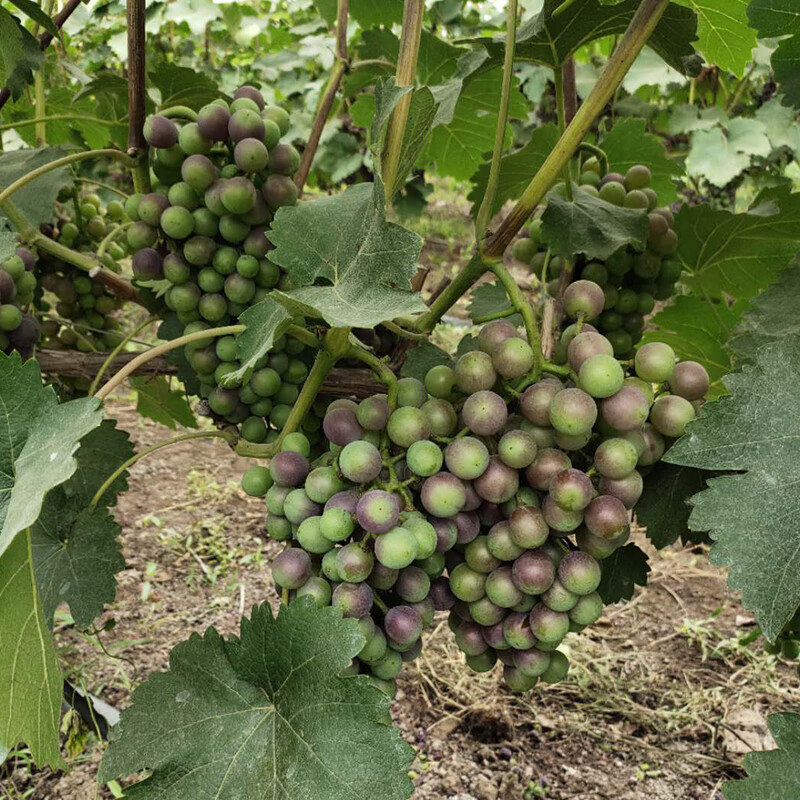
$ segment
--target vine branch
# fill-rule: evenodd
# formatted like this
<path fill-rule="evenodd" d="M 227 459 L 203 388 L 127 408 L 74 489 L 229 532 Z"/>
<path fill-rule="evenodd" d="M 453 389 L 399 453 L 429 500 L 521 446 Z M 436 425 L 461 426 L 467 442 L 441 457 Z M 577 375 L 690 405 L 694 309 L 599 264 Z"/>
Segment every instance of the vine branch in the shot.
<path fill-rule="evenodd" d="M 134 162 L 132 169 L 135 192 L 149 192 L 151 187 L 148 160 L 148 147 L 143 131 L 146 109 L 146 47 L 145 10 L 146 0 L 128 0 L 127 5 L 128 93 L 129 119 L 128 142 L 128 153 Z"/>

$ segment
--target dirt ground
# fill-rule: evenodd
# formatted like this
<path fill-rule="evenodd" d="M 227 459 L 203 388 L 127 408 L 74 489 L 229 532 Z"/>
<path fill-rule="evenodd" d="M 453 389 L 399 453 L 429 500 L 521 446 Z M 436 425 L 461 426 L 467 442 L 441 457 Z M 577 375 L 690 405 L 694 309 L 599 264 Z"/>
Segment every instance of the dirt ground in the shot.
<path fill-rule="evenodd" d="M 498 687 L 497 675 L 469 674 L 443 620 L 438 620 L 422 656 L 403 676 L 392 713 L 405 738 L 419 750 L 412 768 L 416 800 L 526 800 L 533 797 L 555 800 L 721 800 L 720 783 L 740 774 L 741 755 L 749 749 L 773 747 L 763 722 L 767 713 L 797 708 L 800 692 L 794 668 L 763 653 L 758 644 L 746 649 L 737 644 L 748 624 L 735 597 L 726 592 L 723 574 L 709 565 L 703 552 L 674 548 L 654 555 L 649 585 L 627 604 L 611 607 L 595 626 L 568 640 L 572 669 L 567 682 L 518 697 Z M 266 563 L 278 546 L 262 537 L 263 505 L 238 490 L 238 478 L 246 462 L 215 441 L 194 441 L 163 450 L 136 464 L 117 511 L 128 569 L 120 574 L 116 602 L 103 619 L 116 621 L 114 628 L 92 636 L 79 633 L 63 619 L 56 636 L 63 663 L 71 665 L 71 678 L 117 708 L 126 706 L 131 688 L 153 671 L 166 668 L 169 650 L 191 633 L 213 625 L 225 633 L 235 632 L 241 612 L 266 598 L 276 602 Z M 37 800 L 90 800 L 114 797 L 108 787 L 97 787 L 94 777 L 102 748 L 91 735 L 67 773 L 30 772 L 23 762 L 1 787 L 7 797 Z M 140 447 L 169 435 L 162 427 L 140 419 L 123 397 L 114 405 L 114 414 Z"/>

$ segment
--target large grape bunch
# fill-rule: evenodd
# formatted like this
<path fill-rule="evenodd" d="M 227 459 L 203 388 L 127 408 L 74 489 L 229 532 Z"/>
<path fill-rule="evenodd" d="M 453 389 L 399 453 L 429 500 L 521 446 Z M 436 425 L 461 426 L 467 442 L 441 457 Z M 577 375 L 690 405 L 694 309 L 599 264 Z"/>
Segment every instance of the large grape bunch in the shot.
<path fill-rule="evenodd" d="M 8 353 L 14 350 L 18 351 L 26 358 L 33 354 L 34 347 L 38 343 L 41 333 L 40 326 L 32 312 L 37 282 L 34 270 L 36 259 L 33 253 L 24 247 L 17 247 L 15 253 L 0 264 L 0 351 Z"/>
<path fill-rule="evenodd" d="M 604 607 L 599 592 L 604 560 L 629 539 L 630 512 L 641 495 L 646 470 L 662 456 L 671 440 L 682 435 L 710 384 L 704 368 L 696 362 L 678 363 L 670 346 L 656 342 L 639 347 L 631 375 L 614 356 L 612 342 L 594 330 L 580 330 L 570 340 L 566 353 L 574 381 L 548 376 L 527 386 L 535 352 L 507 319 L 485 324 L 478 337 L 480 349 L 462 355 L 453 367 L 435 366 L 422 381 L 409 377 L 398 380 L 394 409 L 384 394 L 360 401 L 338 400 L 329 406 L 323 426 L 331 451 L 313 464 L 298 437 L 266 467 L 254 466 L 242 479 L 245 492 L 266 498 L 268 535 L 287 546 L 273 562 L 273 577 L 285 600 L 306 594 L 357 619 L 367 642 L 350 670 L 367 674 L 391 694 L 402 664 L 420 655 L 423 630 L 432 624 L 436 611 L 449 611 L 449 624 L 470 669 L 487 672 L 502 661 L 505 681 L 512 690 L 527 691 L 539 681 L 558 682 L 567 674 L 569 663 L 559 644 L 599 618 Z M 583 301 L 603 294 L 597 285 L 581 280 L 569 297 L 571 308 Z"/>
<path fill-rule="evenodd" d="M 597 327 L 612 343 L 615 355 L 624 359 L 632 357 L 634 347 L 641 339 L 647 315 L 652 312 L 657 301 L 666 300 L 675 294 L 675 284 L 681 273 L 680 263 L 672 257 L 678 244 L 673 215 L 668 207 L 659 205 L 657 193 L 650 187 L 651 173 L 646 165 L 634 165 L 624 174 L 609 172 L 601 176 L 600 163 L 593 156 L 584 162 L 579 181 L 580 189 L 616 206 L 647 211 L 649 225 L 647 248 L 642 252 L 626 246 L 612 254 L 605 262 L 578 257 L 575 267 L 575 276 L 595 282 L 602 287 L 604 294 L 603 309 L 596 322 Z M 515 242 L 512 251 L 515 258 L 529 265 L 536 274 L 550 279 L 548 290 L 554 294 L 562 260 L 558 255 L 550 259 L 545 270 L 547 246 L 542 240 L 542 221 L 537 217 L 527 227 L 522 237 Z M 563 193 L 564 185 L 560 184 L 552 190 Z"/>
<path fill-rule="evenodd" d="M 91 279 L 87 273 L 45 252 L 39 259 L 37 269 L 44 292 L 37 299 L 37 310 L 43 318 L 42 327 L 43 345 L 49 349 L 76 350 L 83 352 L 110 351 L 121 341 L 120 322 L 114 315 L 123 303 L 101 283 Z M 121 261 L 129 254 L 123 233 L 127 219 L 122 202 L 115 200 L 105 205 L 95 192 L 81 197 L 74 196 L 70 203 L 59 203 L 56 210 L 56 223 L 50 234 L 62 244 L 78 252 L 96 254 L 101 247 L 101 243 L 108 238 L 100 256 L 101 264 L 115 273 L 122 273 Z M 77 378 L 69 383 L 77 391 L 88 390 L 89 380 Z M 62 385 L 69 381 L 62 378 Z"/>
<path fill-rule="evenodd" d="M 187 334 L 233 323 L 247 310 L 284 281 L 279 267 L 267 257 L 272 246 L 265 235 L 274 214 L 280 208 L 296 204 L 298 193 L 292 177 L 299 166 L 300 154 L 290 143 L 281 143 L 291 124 L 287 112 L 279 106 L 267 106 L 261 93 L 251 86 L 238 88 L 230 105 L 222 98 L 200 109 L 196 122 L 181 124 L 163 116 L 148 117 L 144 134 L 154 153 L 152 169 L 157 182 L 152 193 L 132 196 L 124 206 L 133 223 L 127 232 L 128 242 L 135 253 L 131 264 L 135 280 L 148 287 L 160 282 L 163 293 L 157 300 L 163 309 L 174 312 Z M 186 347 L 187 359 L 199 378 L 200 392 L 217 418 L 241 426 L 242 437 L 251 442 L 271 442 L 283 427 L 307 373 L 314 353 L 296 340 L 283 338 L 240 381 L 229 376 L 240 368 L 233 335 L 214 339 L 203 339 Z M 303 422 L 311 440 L 318 438 L 321 419 L 311 412 Z"/>

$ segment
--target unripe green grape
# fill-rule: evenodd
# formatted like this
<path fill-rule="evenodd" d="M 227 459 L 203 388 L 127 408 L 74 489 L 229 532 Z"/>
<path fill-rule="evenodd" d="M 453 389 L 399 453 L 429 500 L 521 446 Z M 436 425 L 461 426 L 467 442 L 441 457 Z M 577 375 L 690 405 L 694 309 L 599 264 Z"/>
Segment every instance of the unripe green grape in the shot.
<path fill-rule="evenodd" d="M 455 375 L 454 371 L 451 367 L 444 365 L 437 365 L 429 370 L 426 375 L 424 383 L 427 393 L 436 398 L 447 398 L 451 395 L 455 382 Z M 423 402 L 427 401 L 427 397 Z"/>
<path fill-rule="evenodd" d="M 241 432 L 242 438 L 249 442 L 258 443 L 262 443 L 266 440 L 267 434 L 267 428 L 264 420 L 258 417 L 252 416 L 243 421 L 241 428 Z"/>
<path fill-rule="evenodd" d="M 423 383 L 417 379 L 412 377 L 406 377 L 397 381 L 397 406 L 402 407 L 411 406 L 419 408 L 426 402 L 428 398 L 426 389 Z"/>
<path fill-rule="evenodd" d="M 691 402 L 682 397 L 675 395 L 662 395 L 655 401 L 650 414 L 650 420 L 654 428 L 663 435 L 672 438 L 678 438 L 683 435 L 687 424 L 695 418 L 695 409 Z"/>
<path fill-rule="evenodd" d="M 435 529 L 431 523 L 420 517 L 412 517 L 403 522 L 403 527 L 411 532 L 415 536 L 417 547 L 417 560 L 423 560 L 432 557 L 435 553 L 438 541 L 438 537 Z"/>
<path fill-rule="evenodd" d="M 558 506 L 566 511 L 577 512 L 585 508 L 592 500 L 594 493 L 594 489 L 591 481 L 585 473 L 577 469 L 569 468 L 559 472 L 553 477 L 549 487 L 549 495 Z"/>
<path fill-rule="evenodd" d="M 466 501 L 466 490 L 461 480 L 454 475 L 447 473 L 440 473 L 426 479 L 422 486 L 420 493 L 420 498 L 425 509 L 435 516 L 445 518 L 451 517 L 458 513 L 463 508 Z"/>
<path fill-rule="evenodd" d="M 216 293 L 206 293 L 200 297 L 197 308 L 202 318 L 210 322 L 219 322 L 227 315 L 227 304 L 224 297 L 220 294 Z M 185 287 L 173 287 L 176 289 L 181 289 Z"/>
<path fill-rule="evenodd" d="M 290 125 L 290 118 L 288 112 L 280 106 L 268 106 L 262 110 L 261 115 L 263 119 L 272 121 L 278 128 L 281 136 L 283 136 L 288 132 Z"/>
<path fill-rule="evenodd" d="M 536 639 L 532 631 L 528 622 L 528 614 L 521 612 L 512 612 L 506 616 L 503 622 L 503 636 L 508 645 L 515 650 L 521 651 L 531 649 L 536 643 Z"/>
<path fill-rule="evenodd" d="M 227 180 L 221 192 L 220 197 L 222 204 L 229 213 L 236 215 L 242 215 L 247 213 L 254 207 L 256 198 L 256 189 L 252 182 L 246 178 L 242 177 L 235 177 Z"/>
<path fill-rule="evenodd" d="M 270 158 L 270 155 L 266 147 L 261 140 L 253 138 L 245 138 L 237 143 L 234 150 L 234 158 L 238 167 L 242 172 L 249 173 L 258 173 L 265 169 Z"/>
<path fill-rule="evenodd" d="M 569 668 L 569 660 L 561 651 L 555 650 L 550 654 L 551 658 L 547 668 L 541 675 L 541 680 L 548 683 L 557 683 L 563 680 L 567 675 Z"/>
<path fill-rule="evenodd" d="M 535 459 L 538 448 L 534 437 L 529 433 L 523 430 L 512 430 L 503 435 L 498 444 L 497 451 L 501 459 L 506 465 L 515 469 L 523 469 L 529 466 Z"/>
<path fill-rule="evenodd" d="M 387 425 L 387 432 L 392 442 L 401 447 L 408 448 L 416 441 L 429 438 L 431 430 L 424 413 L 420 409 L 413 407 L 405 407 L 396 409 L 391 415 Z"/>
<path fill-rule="evenodd" d="M 367 640 L 364 646 L 357 657 L 366 664 L 373 664 L 379 661 L 387 653 L 387 645 L 386 638 L 382 630 L 376 627 L 372 635 Z"/>
<path fill-rule="evenodd" d="M 550 587 L 541 596 L 541 600 L 550 610 L 558 612 L 568 612 L 575 606 L 579 598 L 577 594 L 569 590 L 556 578 Z"/>
<path fill-rule="evenodd" d="M 471 568 L 465 562 L 457 566 L 451 571 L 449 581 L 450 588 L 455 597 L 465 602 L 470 603 L 481 599 L 485 594 L 486 575 L 475 571 Z"/>
<path fill-rule="evenodd" d="M 355 441 L 345 445 L 338 457 L 339 469 L 344 477 L 356 483 L 366 484 L 376 479 L 382 470 L 382 459 L 379 450 L 373 445 L 366 441 Z"/>
<path fill-rule="evenodd" d="M 553 427 L 558 431 L 572 436 L 582 434 L 591 430 L 597 418 L 597 407 L 591 396 L 582 390 L 576 389 L 566 389 L 556 395 L 551 402 L 550 411 L 550 420 Z"/>
<path fill-rule="evenodd" d="M 464 552 L 466 563 L 471 569 L 478 573 L 487 574 L 500 566 L 501 561 L 489 551 L 488 542 L 488 537 L 484 535 L 479 535 L 466 545 Z"/>
<path fill-rule="evenodd" d="M 208 237 L 195 235 L 188 239 L 183 246 L 183 258 L 190 264 L 194 266 L 205 266 L 211 263 L 217 248 L 216 242 L 212 239 Z"/>
<path fill-rule="evenodd" d="M 361 427 L 369 431 L 381 431 L 385 429 L 390 415 L 388 403 L 385 395 L 375 395 L 361 401 L 356 410 L 356 418 Z"/>
<path fill-rule="evenodd" d="M 492 354 L 492 363 L 497 373 L 507 379 L 513 379 L 521 377 L 530 370 L 534 362 L 534 354 L 532 349 L 526 341 L 519 337 L 509 337 L 495 347 Z"/>
<path fill-rule="evenodd" d="M 558 579 L 566 590 L 577 595 L 588 595 L 595 591 L 600 584 L 601 576 L 600 564 L 590 555 L 581 551 L 572 551 L 563 558 L 558 568 Z"/>
<path fill-rule="evenodd" d="M 636 354 L 634 364 L 636 373 L 639 378 L 651 383 L 661 383 L 667 381 L 672 377 L 675 367 L 675 353 L 669 345 L 661 342 L 651 342 L 640 347 Z"/>
<path fill-rule="evenodd" d="M 492 363 L 492 357 L 481 351 L 473 351 L 464 354 L 457 361 L 454 369 L 456 385 L 463 393 L 472 394 L 479 391 L 492 389 L 497 378 L 497 374 Z"/>
<path fill-rule="evenodd" d="M 324 511 L 320 519 L 320 532 L 324 537 L 333 542 L 338 542 L 346 539 L 354 532 L 354 523 L 351 514 L 343 509 L 335 508 L 331 508 Z"/>
<path fill-rule="evenodd" d="M 487 536 L 487 546 L 490 553 L 496 558 L 502 561 L 513 561 L 524 552 L 524 548 L 520 547 L 514 540 L 511 531 L 509 523 L 504 520 L 495 524 L 490 530 Z"/>
<path fill-rule="evenodd" d="M 294 176 L 300 165 L 300 155 L 296 149 L 290 144 L 279 144 L 272 148 L 269 154 L 269 170 L 271 173 L 289 176 Z"/>
<path fill-rule="evenodd" d="M 639 457 L 637 450 L 631 442 L 621 438 L 610 438 L 600 444 L 595 452 L 595 458 L 594 465 L 600 474 L 611 479 L 620 480 L 634 471 Z"/>
<path fill-rule="evenodd" d="M 450 403 L 442 399 L 432 398 L 425 403 L 421 409 L 424 418 L 429 428 L 430 435 L 439 436 L 449 436 L 455 430 L 458 420 L 455 410 Z"/>
<path fill-rule="evenodd" d="M 505 319 L 500 319 L 491 321 L 483 326 L 480 331 L 478 337 L 480 345 L 480 349 L 487 354 L 492 355 L 497 347 L 509 338 L 518 337 L 516 329 L 512 323 Z"/>
<path fill-rule="evenodd" d="M 338 550 L 337 559 L 337 571 L 342 581 L 357 583 L 364 581 L 371 573 L 374 562 L 372 552 L 361 547 L 360 543 L 352 542 Z M 306 520 L 303 525 L 307 524 L 311 520 Z M 298 539 L 300 532 L 298 529 Z"/>
<path fill-rule="evenodd" d="M 280 277 L 280 271 L 278 266 L 266 259 L 259 260 L 259 271 L 255 279 L 256 285 L 261 288 L 268 289 L 274 288 L 278 284 Z"/>
<path fill-rule="evenodd" d="M 599 198 L 615 206 L 622 206 L 626 197 L 626 191 L 624 185 L 613 180 L 602 185 L 599 190 Z"/>
<path fill-rule="evenodd" d="M 420 440 L 413 443 L 409 448 L 406 454 L 406 462 L 410 470 L 416 475 L 423 477 L 429 477 L 437 473 L 441 469 L 444 459 L 441 449 L 433 442 L 429 440 Z"/>
<path fill-rule="evenodd" d="M 282 135 L 279 127 L 272 119 L 264 119 L 262 114 L 262 119 L 264 123 L 264 132 L 263 141 L 268 150 L 273 149 L 278 143 Z"/>
<path fill-rule="evenodd" d="M 267 513 L 266 524 L 266 531 L 269 537 L 277 541 L 285 541 L 291 539 L 293 534 L 293 526 L 285 517 L 271 513 Z"/>
<path fill-rule="evenodd" d="M 525 264 L 530 264 L 533 257 L 536 253 L 538 249 L 538 244 L 529 238 L 519 238 L 514 243 L 512 247 L 512 257 L 517 260 Z"/>
<path fill-rule="evenodd" d="M 126 236 L 127 242 L 133 252 L 139 251 L 144 248 L 151 247 L 155 245 L 158 239 L 158 233 L 157 229 L 142 221 L 136 221 L 127 229 Z"/>
<path fill-rule="evenodd" d="M 264 124 L 258 111 L 248 108 L 240 108 L 232 113 L 228 125 L 228 135 L 235 143 L 250 138 L 254 138 L 263 141 L 264 135 Z"/>
<path fill-rule="evenodd" d="M 603 603 L 601 597 L 596 592 L 592 592 L 583 596 L 579 597 L 577 602 L 569 612 L 570 620 L 578 625 L 587 626 L 592 624 L 598 620 L 602 614 L 603 610 Z"/>
<path fill-rule="evenodd" d="M 224 292 L 226 297 L 232 301 L 239 304 L 245 305 L 251 301 L 255 293 L 256 287 L 254 281 L 244 277 L 236 272 L 224 278 Z"/>
<path fill-rule="evenodd" d="M 623 385 L 624 377 L 624 372 L 621 365 L 611 355 L 599 354 L 592 356 L 585 361 L 580 368 L 579 375 L 579 382 L 582 389 L 594 398 L 606 398 L 617 393 Z"/>
<path fill-rule="evenodd" d="M 236 244 L 243 242 L 246 238 L 250 230 L 249 225 L 238 217 L 231 214 L 224 214 L 219 221 L 219 233 L 226 241 Z"/>
<path fill-rule="evenodd" d="M 552 610 L 542 603 L 538 603 L 529 614 L 529 622 L 531 629 L 538 640 L 545 643 L 559 642 L 565 637 L 569 630 L 569 616 L 564 612 L 558 612 Z"/>
<path fill-rule="evenodd" d="M 503 608 L 510 608 L 523 600 L 523 594 L 515 584 L 512 578 L 512 568 L 508 566 L 500 566 L 491 572 L 487 577 L 485 583 L 485 593 L 493 603 Z"/>
<path fill-rule="evenodd" d="M 417 551 L 416 538 L 412 532 L 402 527 L 395 527 L 388 531 L 378 536 L 375 542 L 375 555 L 379 562 L 390 569 L 402 569 L 409 566 L 416 559 Z"/>

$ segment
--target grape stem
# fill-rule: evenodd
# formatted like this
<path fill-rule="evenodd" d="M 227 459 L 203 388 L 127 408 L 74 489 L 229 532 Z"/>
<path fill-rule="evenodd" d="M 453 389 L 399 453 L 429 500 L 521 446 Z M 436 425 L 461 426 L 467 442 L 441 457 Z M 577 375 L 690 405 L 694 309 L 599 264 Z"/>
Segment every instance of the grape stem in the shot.
<path fill-rule="evenodd" d="M 140 366 L 161 355 L 195 341 L 206 339 L 212 339 L 218 336 L 233 335 L 241 333 L 246 329 L 244 325 L 230 325 L 199 331 L 185 335 L 153 347 L 138 356 L 129 362 L 112 377 L 94 396 L 102 401 L 130 375 Z"/>
<path fill-rule="evenodd" d="M 230 445 L 236 440 L 237 434 L 223 430 L 209 430 L 182 434 L 157 443 L 137 453 L 122 464 L 107 478 L 97 491 L 90 502 L 89 507 L 93 508 L 97 506 L 101 498 L 114 482 L 133 465 L 143 458 L 159 450 L 184 441 L 205 438 L 224 438 Z"/>
<path fill-rule="evenodd" d="M 568 377 L 572 375 L 572 370 L 566 365 L 560 365 L 552 363 L 548 361 L 544 361 L 542 364 L 542 371 L 548 373 Z"/>
<path fill-rule="evenodd" d="M 159 110 L 158 115 L 170 118 L 188 119 L 194 123 L 197 119 L 197 113 L 192 109 L 186 106 L 178 105 Z"/>
<path fill-rule="evenodd" d="M 97 249 L 97 257 L 100 258 L 104 255 L 106 250 L 111 243 L 122 233 L 134 223 L 130 221 L 125 223 L 124 223 L 115 228 L 102 239 Z"/>
<path fill-rule="evenodd" d="M 113 149 L 102 149 L 91 151 L 84 151 L 68 155 L 45 164 L 20 177 L 0 192 L 0 204 L 9 199 L 11 195 L 29 183 L 54 170 L 85 159 L 107 156 L 114 158 L 131 168 L 136 166 L 137 160 L 119 150 Z"/>
<path fill-rule="evenodd" d="M 60 121 L 89 122 L 94 124 L 103 125 L 110 127 L 127 127 L 127 121 L 122 121 L 106 120 L 88 115 L 56 114 L 39 116 L 0 125 L 0 132 L 44 123 Z"/>
<path fill-rule="evenodd" d="M 373 600 L 375 605 L 381 610 L 384 615 L 388 614 L 389 609 L 387 605 L 379 596 L 376 590 L 373 594 Z"/>
<path fill-rule="evenodd" d="M 519 312 L 512 306 L 509 308 L 480 317 L 474 317 L 472 321 L 474 324 L 479 325 L 488 322 L 512 316 Z"/>
<path fill-rule="evenodd" d="M 235 448 L 237 453 L 246 457 L 269 458 L 278 453 L 285 438 L 298 429 L 310 410 L 318 394 L 325 379 L 338 360 L 348 355 L 350 348 L 350 329 L 346 327 L 330 328 L 326 333 L 321 347 L 318 351 L 313 365 L 296 401 L 278 437 L 270 444 L 257 444 L 244 441 L 239 441 Z M 239 330 L 243 330 L 245 326 L 231 326 Z"/>
<path fill-rule="evenodd" d="M 359 344 L 351 343 L 346 356 L 359 360 L 363 363 L 370 367 L 378 380 L 388 388 L 388 401 L 390 409 L 394 410 L 396 406 L 397 384 L 397 379 L 394 373 L 385 362 Z"/>
<path fill-rule="evenodd" d="M 126 335 L 108 355 L 92 382 L 88 390 L 88 395 L 93 396 L 97 389 L 103 376 L 116 356 L 123 350 L 125 346 L 129 343 L 145 328 L 160 318 L 154 316 L 149 316 L 141 323 Z"/>
<path fill-rule="evenodd" d="M 506 28 L 506 37 L 501 94 L 489 175 L 485 192 L 475 222 L 476 240 L 480 242 L 487 230 L 496 199 L 500 176 L 500 164 L 505 138 L 508 117 L 515 50 L 518 9 L 517 0 L 508 0 Z"/>
<path fill-rule="evenodd" d="M 491 264 L 489 268 L 503 285 L 514 307 L 522 316 L 529 344 L 533 350 L 534 362 L 529 373 L 536 381 L 540 377 L 542 369 L 542 358 L 540 334 L 530 303 L 524 297 L 521 290 L 514 279 L 505 267 L 499 261 Z"/>
<path fill-rule="evenodd" d="M 588 142 L 582 142 L 577 150 L 588 152 L 596 157 L 601 166 L 601 175 L 607 174 L 610 170 L 609 160 L 607 155 L 604 150 L 597 146 Z"/>
<path fill-rule="evenodd" d="M 285 334 L 305 344 L 306 346 L 317 349 L 320 347 L 320 341 L 311 331 L 296 325 L 289 325 Z"/>
<path fill-rule="evenodd" d="M 405 329 L 391 321 L 387 320 L 381 323 L 381 325 L 390 331 L 403 338 L 419 341 L 427 341 L 428 338 L 426 334 L 422 333 L 418 333 Z"/>

